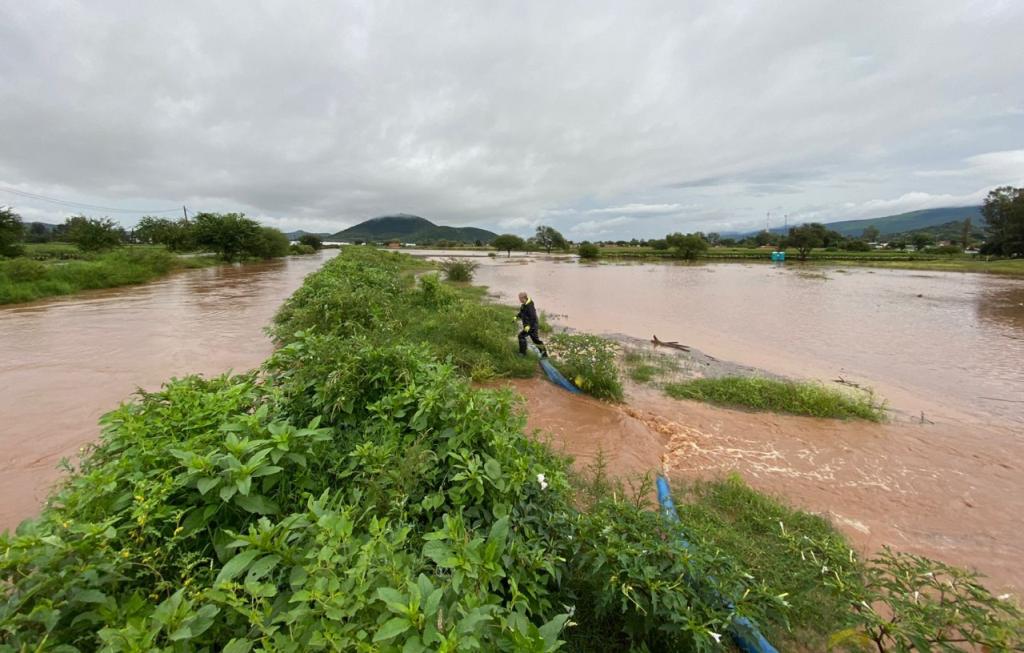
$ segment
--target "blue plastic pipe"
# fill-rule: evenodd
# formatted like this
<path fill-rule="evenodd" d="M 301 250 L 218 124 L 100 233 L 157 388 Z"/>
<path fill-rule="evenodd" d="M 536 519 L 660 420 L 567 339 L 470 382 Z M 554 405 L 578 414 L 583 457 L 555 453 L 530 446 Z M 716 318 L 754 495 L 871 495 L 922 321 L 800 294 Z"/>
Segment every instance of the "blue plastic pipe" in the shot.
<path fill-rule="evenodd" d="M 540 364 L 549 380 L 562 388 L 575 394 L 582 392 L 573 384 L 565 378 L 547 358 L 541 356 L 540 359 Z M 531 348 L 539 357 L 540 353 L 535 344 L 530 343 Z"/>
<path fill-rule="evenodd" d="M 739 616 L 733 616 L 729 633 L 733 640 L 743 653 L 778 653 L 777 649 L 770 644 L 760 631 L 756 624 L 747 617 Z M 658 499 L 663 517 L 668 521 L 674 523 L 680 522 L 667 480 L 664 476 L 659 475 L 656 480 Z M 684 549 L 690 550 L 693 546 L 684 536 L 680 536 L 680 543 Z M 734 610 L 734 605 L 730 600 L 719 597 L 727 609 Z"/>

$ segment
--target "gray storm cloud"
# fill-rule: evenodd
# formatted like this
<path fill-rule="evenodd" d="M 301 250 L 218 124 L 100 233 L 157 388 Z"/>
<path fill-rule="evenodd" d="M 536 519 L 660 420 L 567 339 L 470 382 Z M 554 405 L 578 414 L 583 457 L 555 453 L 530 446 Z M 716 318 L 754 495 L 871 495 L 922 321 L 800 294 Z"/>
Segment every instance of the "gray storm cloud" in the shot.
<path fill-rule="evenodd" d="M 289 3 L 284 2 L 58 3 L 6 1 L 0 7 L 0 187 L 122 208 L 187 205 L 194 210 L 242 210 L 280 227 L 332 230 L 381 213 L 406 211 L 444 222 L 526 231 L 542 221 L 582 235 L 660 235 L 669 230 L 729 230 L 762 224 L 766 211 L 811 219 L 838 219 L 978 201 L 992 185 L 1024 182 L 1024 58 L 1020 43 L 1024 2 L 739 2 Z M 61 207 L 0 193 L 27 218 L 59 220 L 67 213 Z"/>

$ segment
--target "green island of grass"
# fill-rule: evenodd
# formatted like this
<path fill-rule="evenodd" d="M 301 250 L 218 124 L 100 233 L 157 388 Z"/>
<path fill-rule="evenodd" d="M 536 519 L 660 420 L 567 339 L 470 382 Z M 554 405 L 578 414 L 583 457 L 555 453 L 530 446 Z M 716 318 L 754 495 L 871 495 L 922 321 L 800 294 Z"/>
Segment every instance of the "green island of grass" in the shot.
<path fill-rule="evenodd" d="M 664 392 L 673 398 L 703 401 L 720 405 L 816 417 L 845 419 L 856 418 L 881 422 L 885 417 L 884 407 L 876 403 L 872 396 L 864 394 L 854 395 L 828 388 L 816 383 L 783 381 L 759 377 L 736 377 L 706 378 L 664 384 Z"/>

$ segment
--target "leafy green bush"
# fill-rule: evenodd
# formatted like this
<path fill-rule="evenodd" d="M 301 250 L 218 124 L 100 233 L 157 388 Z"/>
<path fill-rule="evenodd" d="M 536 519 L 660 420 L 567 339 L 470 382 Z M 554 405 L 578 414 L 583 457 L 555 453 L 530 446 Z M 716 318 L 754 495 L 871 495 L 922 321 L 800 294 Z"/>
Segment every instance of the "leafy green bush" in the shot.
<path fill-rule="evenodd" d="M 323 242 L 320 237 L 314 234 L 306 233 L 299 238 L 299 244 L 305 245 L 317 251 L 323 248 Z"/>
<path fill-rule="evenodd" d="M 600 255 L 600 251 L 597 245 L 589 242 L 583 242 L 578 247 L 578 254 L 581 259 L 588 260 L 597 259 Z"/>
<path fill-rule="evenodd" d="M 781 381 L 759 377 L 725 377 L 697 379 L 683 382 L 665 384 L 664 389 L 669 396 L 679 399 L 689 399 L 719 404 L 818 417 L 838 418 L 842 419 L 853 418 L 880 421 L 885 418 L 884 407 L 875 402 L 873 395 L 854 395 L 827 388 L 819 384 Z"/>
<path fill-rule="evenodd" d="M 448 258 L 440 263 L 440 266 L 444 272 L 448 281 L 459 282 L 468 282 L 472 280 L 474 273 L 479 265 L 474 262 L 464 259 Z"/>
<path fill-rule="evenodd" d="M 290 245 L 289 252 L 294 255 L 308 255 L 315 254 L 317 250 L 310 246 L 303 243 L 294 243 Z"/>
<path fill-rule="evenodd" d="M 554 334 L 550 339 L 550 352 L 562 373 L 582 390 L 598 398 L 622 401 L 623 392 L 615 360 L 615 344 L 600 337 L 587 334 Z"/>
<path fill-rule="evenodd" d="M 903 651 L 965 651 L 969 650 L 1010 651 L 1024 650 L 1024 614 L 1018 606 L 1003 598 L 994 597 L 979 581 L 977 574 L 917 555 L 893 552 L 886 546 L 880 557 L 867 562 L 863 583 L 842 585 L 850 595 L 850 602 L 854 609 L 850 627 L 834 634 L 830 643 L 835 646 L 853 643 L 871 647 L 881 653 Z M 835 580 L 841 584 L 842 578 L 836 573 Z"/>
<path fill-rule="evenodd" d="M 47 273 L 47 266 L 40 262 L 34 260 L 23 258 L 16 258 L 9 261 L 0 263 L 0 274 L 4 275 L 13 282 L 30 282 L 37 281 L 45 277 Z"/>
<path fill-rule="evenodd" d="M 25 237 L 25 229 L 20 215 L 16 213 L 8 207 L 0 207 L 0 256 L 13 257 L 21 255 L 22 251 L 21 243 Z"/>
<path fill-rule="evenodd" d="M 101 251 L 120 246 L 124 239 L 124 231 L 115 221 L 105 218 L 99 219 L 82 216 L 74 216 L 67 219 L 64 227 L 67 240 L 75 244 L 83 251 Z"/>

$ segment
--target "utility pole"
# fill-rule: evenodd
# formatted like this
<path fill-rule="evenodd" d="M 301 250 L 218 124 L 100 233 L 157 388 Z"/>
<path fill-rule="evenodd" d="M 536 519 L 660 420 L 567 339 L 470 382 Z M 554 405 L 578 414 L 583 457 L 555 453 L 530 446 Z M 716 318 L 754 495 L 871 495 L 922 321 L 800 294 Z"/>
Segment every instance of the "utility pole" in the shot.
<path fill-rule="evenodd" d="M 185 222 L 188 223 L 188 216 L 186 207 L 185 208 L 185 205 L 182 206 L 184 217 Z"/>
<path fill-rule="evenodd" d="M 766 224 L 765 233 L 770 232 L 770 211 L 766 213 Z"/>

